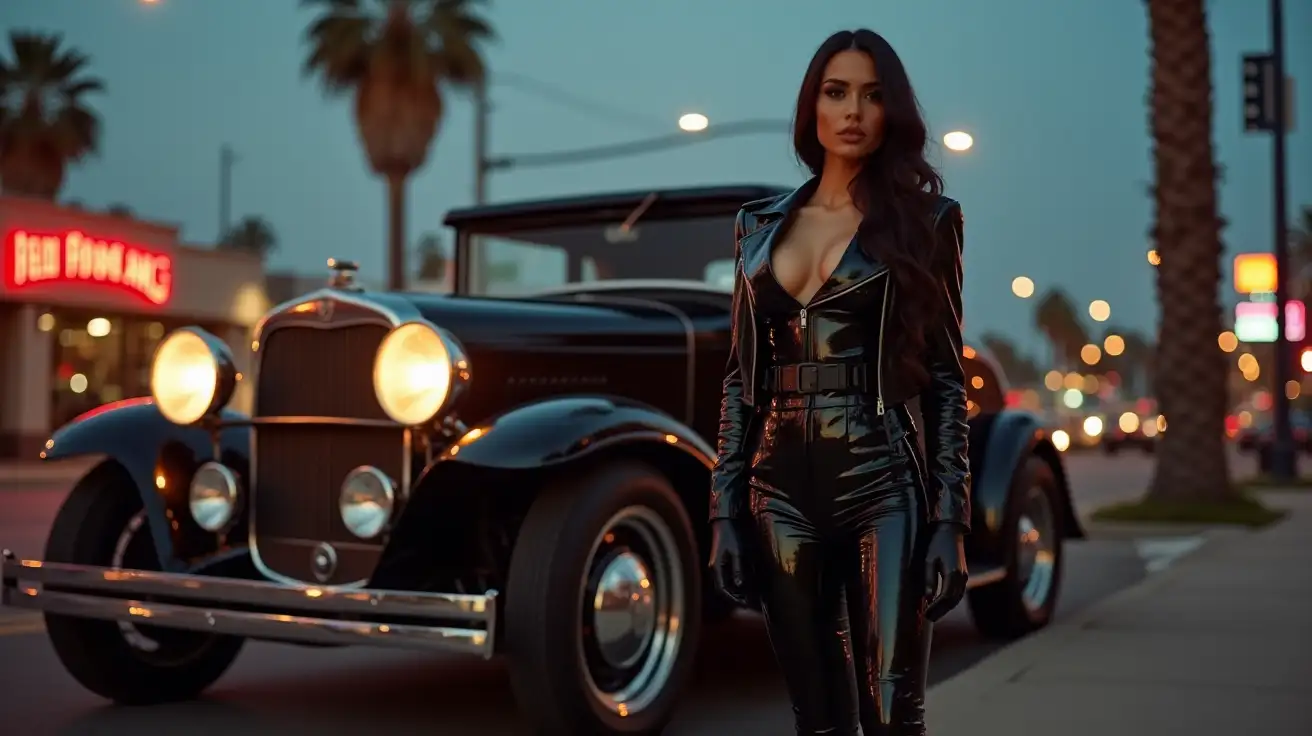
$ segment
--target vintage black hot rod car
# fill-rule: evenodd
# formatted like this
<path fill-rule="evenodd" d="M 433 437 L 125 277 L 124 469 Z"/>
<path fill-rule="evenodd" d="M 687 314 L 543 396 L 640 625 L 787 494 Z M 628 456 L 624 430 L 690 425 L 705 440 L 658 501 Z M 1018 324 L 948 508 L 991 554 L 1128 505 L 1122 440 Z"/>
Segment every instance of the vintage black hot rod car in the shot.
<path fill-rule="evenodd" d="M 703 621 L 727 617 L 728 604 L 704 590 L 709 480 L 729 331 L 733 217 L 741 203 L 777 193 L 767 187 L 721 187 L 579 197 L 464 209 L 446 216 L 456 235 L 454 294 L 373 292 L 358 287 L 352 264 L 332 261 L 329 286 L 272 309 L 254 331 L 251 375 L 239 376 L 229 347 L 197 327 L 175 331 L 162 342 L 152 363 L 152 397 L 108 404 L 57 430 L 42 455 L 48 462 L 92 454 L 106 458 L 76 484 L 57 515 L 42 561 L 3 559 L 3 602 L 45 612 L 49 638 L 66 668 L 86 688 L 120 703 L 150 703 L 195 697 L 228 669 L 246 638 L 315 645 L 374 645 L 506 656 L 518 700 L 532 719 L 550 733 L 656 733 L 668 720 L 689 677 Z M 968 348 L 975 531 L 968 539 L 973 620 L 988 635 L 1011 638 L 1048 623 L 1058 598 L 1064 538 L 1080 536 L 1059 454 L 1034 416 L 1005 409 L 1000 374 Z M 227 406 L 241 380 L 255 382 L 250 416 Z"/>

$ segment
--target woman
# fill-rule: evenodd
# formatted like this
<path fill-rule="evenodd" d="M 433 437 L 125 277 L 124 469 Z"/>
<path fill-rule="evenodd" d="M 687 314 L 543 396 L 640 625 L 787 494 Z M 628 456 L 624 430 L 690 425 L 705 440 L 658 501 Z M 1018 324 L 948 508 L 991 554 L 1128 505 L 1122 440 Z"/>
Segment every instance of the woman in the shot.
<path fill-rule="evenodd" d="M 932 624 L 961 602 L 968 577 L 962 544 L 970 522 L 966 392 L 961 357 L 961 212 L 958 203 L 941 196 L 942 180 L 925 159 L 926 127 L 903 65 L 889 43 L 872 31 L 833 34 L 815 53 L 801 87 L 794 124 L 794 149 L 815 176 L 790 195 L 746 204 L 738 215 L 732 349 L 727 368 L 711 500 L 713 576 L 721 591 L 744 605 L 749 594 L 759 598 L 773 648 L 785 677 L 801 734 L 894 734 L 924 734 L 923 705 Z M 919 397 L 927 459 L 922 456 L 906 401 Z"/>

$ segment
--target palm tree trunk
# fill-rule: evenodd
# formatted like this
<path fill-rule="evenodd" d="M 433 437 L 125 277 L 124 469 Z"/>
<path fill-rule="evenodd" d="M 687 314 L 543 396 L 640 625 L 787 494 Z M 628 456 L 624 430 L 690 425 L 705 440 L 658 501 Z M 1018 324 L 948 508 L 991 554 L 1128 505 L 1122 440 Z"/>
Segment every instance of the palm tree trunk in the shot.
<path fill-rule="evenodd" d="M 406 175 L 392 172 L 386 176 L 389 219 L 389 266 L 388 289 L 395 291 L 403 290 L 406 285 L 406 264 L 405 197 Z"/>
<path fill-rule="evenodd" d="M 1148 496 L 1158 499 L 1225 499 L 1233 494 L 1223 436 L 1228 400 L 1224 357 L 1216 342 L 1222 327 L 1219 301 L 1221 244 L 1216 188 L 1217 173 L 1212 142 L 1213 111 L 1210 54 L 1205 0 L 1148 0 L 1151 41 L 1150 124 L 1154 146 L 1156 220 L 1152 230 L 1162 262 L 1155 270 L 1161 314 L 1156 379 L 1160 410 L 1167 420 Z"/>

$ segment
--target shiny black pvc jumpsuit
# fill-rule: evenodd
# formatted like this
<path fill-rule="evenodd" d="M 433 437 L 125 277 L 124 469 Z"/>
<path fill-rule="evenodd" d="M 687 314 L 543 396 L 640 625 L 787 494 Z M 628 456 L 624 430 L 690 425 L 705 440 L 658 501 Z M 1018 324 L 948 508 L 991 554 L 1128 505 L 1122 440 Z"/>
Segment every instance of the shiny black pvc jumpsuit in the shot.
<path fill-rule="evenodd" d="M 755 244 L 749 238 L 740 262 L 751 305 L 734 316 L 756 332 L 755 366 L 742 372 L 758 376 L 754 406 L 735 416 L 733 406 L 744 398 L 740 383 L 730 383 L 739 367 L 732 362 L 722 411 L 721 448 L 712 500 L 712 518 L 739 518 L 745 542 L 755 548 L 750 575 L 794 707 L 798 734 L 924 735 L 924 701 L 932 624 L 926 619 L 925 570 L 930 523 L 947 521 L 969 527 L 968 471 L 965 467 L 965 395 L 958 378 L 939 380 L 941 396 L 921 401 L 934 432 L 928 439 L 938 454 L 934 468 L 927 468 L 904 397 L 887 393 L 889 364 L 881 359 L 885 326 L 896 291 L 885 268 L 867 258 L 855 241 L 849 245 L 832 277 L 805 308 L 778 283 L 769 260 L 770 235 L 762 235 Z M 956 486 L 945 494 L 937 486 Z"/>
<path fill-rule="evenodd" d="M 803 328 L 800 307 L 768 271 L 756 286 L 756 305 L 770 358 L 760 433 L 750 464 L 750 505 L 759 544 L 755 575 L 771 641 L 786 678 L 801 733 L 856 734 L 858 695 L 867 696 L 868 734 L 914 733 L 923 726 L 923 706 L 931 625 L 923 618 L 926 507 L 917 446 L 906 409 L 881 407 L 875 391 L 879 324 L 868 324 L 870 315 L 879 315 L 887 286 L 887 277 L 810 308 Z M 849 378 L 824 381 L 838 369 Z M 824 390 L 820 384 L 856 384 Z M 893 732 L 877 726 L 881 722 L 899 727 Z"/>

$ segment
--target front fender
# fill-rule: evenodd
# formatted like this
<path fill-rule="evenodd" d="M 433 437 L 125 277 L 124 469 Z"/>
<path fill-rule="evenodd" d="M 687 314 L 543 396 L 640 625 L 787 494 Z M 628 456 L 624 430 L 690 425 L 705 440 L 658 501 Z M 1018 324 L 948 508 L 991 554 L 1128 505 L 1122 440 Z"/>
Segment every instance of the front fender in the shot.
<path fill-rule="evenodd" d="M 1070 487 L 1058 452 L 1052 444 L 1047 431 L 1036 416 L 1022 411 L 1004 410 L 995 414 L 978 417 L 971 422 L 972 507 L 972 532 L 969 538 L 974 552 L 989 560 L 1001 562 L 1003 541 L 1001 537 L 1005 511 L 1015 471 L 1021 462 L 1031 455 L 1038 455 L 1052 466 L 1064 508 L 1060 509 L 1063 536 L 1070 538 L 1080 538 L 1084 535 L 1074 513 Z"/>
<path fill-rule="evenodd" d="M 596 396 L 571 396 L 545 399 L 517 407 L 474 428 L 430 462 L 417 479 L 373 578 L 373 586 L 398 585 L 432 572 L 432 564 L 468 569 L 480 564 L 468 556 L 483 547 L 483 558 L 497 554 L 486 549 L 499 531 L 481 526 L 515 518 L 526 510 L 546 474 L 610 449 L 621 450 L 627 445 L 674 477 L 675 488 L 701 494 L 702 505 L 715 455 L 710 446 L 689 427 L 651 407 L 624 399 Z"/>
<path fill-rule="evenodd" d="M 709 468 L 714 464 L 714 451 L 700 436 L 677 420 L 649 406 L 617 398 L 588 396 L 572 396 L 541 400 L 513 409 L 470 431 L 424 471 L 426 476 L 442 463 L 453 462 L 499 470 L 535 469 L 568 463 L 592 453 L 621 443 L 654 440 L 666 443 L 687 453 Z"/>
<path fill-rule="evenodd" d="M 148 397 L 110 403 L 79 416 L 56 431 L 41 454 L 42 460 L 53 461 L 83 456 L 103 455 L 123 468 L 134 484 L 143 504 L 163 570 L 186 570 L 190 561 L 214 551 L 215 536 L 199 528 L 192 519 L 188 507 L 187 491 L 191 476 L 200 464 L 214 458 L 214 437 L 204 428 L 178 426 L 165 419 Z M 218 436 L 222 461 L 238 474 L 248 489 L 250 430 L 248 425 L 223 427 Z M 242 423 L 247 418 L 240 412 L 223 410 L 222 421 Z"/>

